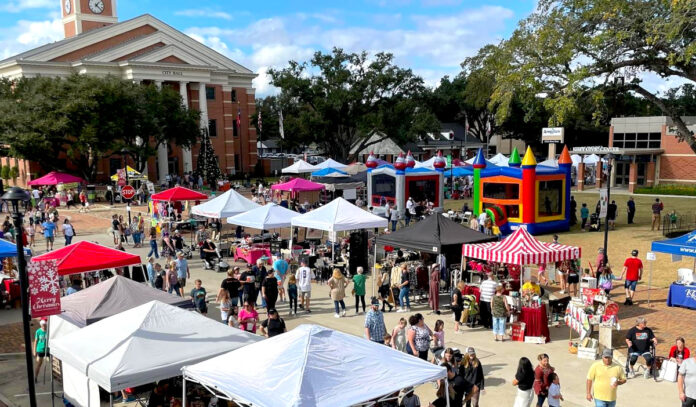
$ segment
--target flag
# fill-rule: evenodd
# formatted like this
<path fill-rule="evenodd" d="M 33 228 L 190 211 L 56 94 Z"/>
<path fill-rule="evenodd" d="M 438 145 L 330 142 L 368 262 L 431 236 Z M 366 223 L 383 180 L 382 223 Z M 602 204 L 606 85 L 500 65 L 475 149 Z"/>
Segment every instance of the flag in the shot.
<path fill-rule="evenodd" d="M 279 112 L 279 132 L 281 139 L 284 139 L 284 135 L 283 118 L 283 114 L 281 109 Z"/>
<path fill-rule="evenodd" d="M 257 122 L 258 124 L 259 132 L 261 135 L 262 131 L 262 115 L 260 110 L 259 109 Z"/>
<path fill-rule="evenodd" d="M 240 131 L 241 129 L 241 108 L 238 108 L 237 121 L 237 125 Z"/>

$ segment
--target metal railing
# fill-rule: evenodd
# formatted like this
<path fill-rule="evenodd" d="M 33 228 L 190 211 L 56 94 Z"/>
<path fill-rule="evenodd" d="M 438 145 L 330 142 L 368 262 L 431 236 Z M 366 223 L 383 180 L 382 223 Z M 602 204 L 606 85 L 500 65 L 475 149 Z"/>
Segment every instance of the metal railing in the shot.
<path fill-rule="evenodd" d="M 696 228 L 696 213 L 676 213 L 672 214 L 666 214 L 662 216 L 662 232 L 663 236 L 670 238 L 679 236 L 692 231 Z"/>

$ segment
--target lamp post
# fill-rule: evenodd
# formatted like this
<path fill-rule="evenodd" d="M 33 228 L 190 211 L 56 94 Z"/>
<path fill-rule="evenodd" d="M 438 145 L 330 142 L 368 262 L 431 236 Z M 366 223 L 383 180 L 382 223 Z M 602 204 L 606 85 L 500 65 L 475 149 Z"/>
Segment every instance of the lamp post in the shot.
<path fill-rule="evenodd" d="M 2 199 L 10 204 L 15 229 L 18 237 L 16 242 L 18 263 L 18 271 L 20 283 L 23 328 L 28 386 L 29 399 L 31 407 L 37 407 L 34 379 L 32 351 L 32 345 L 30 333 L 30 325 L 28 285 L 28 278 L 24 254 L 23 239 L 23 215 L 20 211 L 20 204 L 29 200 L 29 195 L 22 188 L 16 187 L 12 187 L 6 193 L 2 195 Z"/>
<path fill-rule="evenodd" d="M 125 149 L 120 150 L 124 160 L 124 166 L 126 185 L 130 185 L 129 183 L 128 170 L 127 159 L 127 155 L 130 154 L 129 150 Z M 131 212 L 130 203 L 130 199 L 126 204 L 127 213 L 129 222 L 129 226 L 131 223 Z M 122 194 L 121 197 L 123 198 Z"/>
<path fill-rule="evenodd" d="M 614 158 L 613 154 L 610 153 L 604 157 L 607 159 L 607 206 L 609 205 L 610 201 L 611 180 L 612 164 Z M 604 265 L 608 264 L 609 260 L 608 257 L 608 241 L 609 223 L 607 218 L 605 222 L 604 241 L 604 246 L 603 244 L 604 252 Z M 601 166 L 601 160 L 600 163 Z M 616 214 L 613 215 L 616 216 Z"/>

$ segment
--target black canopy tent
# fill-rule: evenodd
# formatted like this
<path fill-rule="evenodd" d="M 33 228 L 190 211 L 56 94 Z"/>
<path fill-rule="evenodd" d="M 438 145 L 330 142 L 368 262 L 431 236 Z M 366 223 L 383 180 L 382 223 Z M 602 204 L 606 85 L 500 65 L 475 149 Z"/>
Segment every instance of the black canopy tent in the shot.
<path fill-rule="evenodd" d="M 376 246 L 392 246 L 404 249 L 416 250 L 422 252 L 445 255 L 448 264 L 459 263 L 462 244 L 469 243 L 481 243 L 499 240 L 494 236 L 490 236 L 464 226 L 444 216 L 440 213 L 436 213 L 406 227 L 389 234 L 377 235 Z M 376 250 L 375 252 L 375 263 L 376 261 Z"/>

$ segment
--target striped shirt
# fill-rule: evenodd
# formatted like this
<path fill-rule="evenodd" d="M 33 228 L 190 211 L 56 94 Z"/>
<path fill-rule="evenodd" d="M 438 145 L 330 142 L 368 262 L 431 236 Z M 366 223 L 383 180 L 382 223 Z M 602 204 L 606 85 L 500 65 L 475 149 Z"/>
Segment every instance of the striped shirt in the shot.
<path fill-rule="evenodd" d="M 480 301 L 489 302 L 491 301 L 492 297 L 495 293 L 498 283 L 493 280 L 489 279 L 482 282 L 480 288 Z"/>

